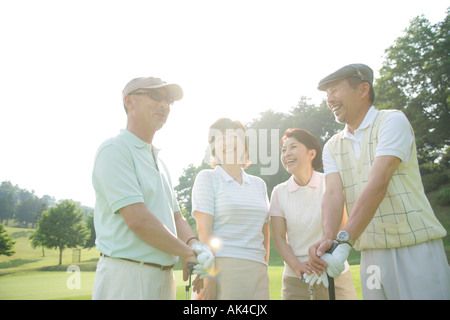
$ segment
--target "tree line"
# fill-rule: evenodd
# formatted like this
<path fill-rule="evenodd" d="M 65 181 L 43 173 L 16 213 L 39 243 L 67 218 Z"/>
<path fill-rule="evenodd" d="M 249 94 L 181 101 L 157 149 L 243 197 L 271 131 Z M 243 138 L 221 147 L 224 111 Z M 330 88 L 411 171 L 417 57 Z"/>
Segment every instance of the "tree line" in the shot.
<path fill-rule="evenodd" d="M 16 222 L 18 226 L 26 228 L 30 227 L 37 230 L 30 236 L 31 246 L 35 248 L 41 247 L 43 255 L 45 255 L 44 248 L 55 249 L 59 249 L 59 264 L 61 264 L 63 251 L 67 248 L 75 248 L 79 247 L 88 248 L 95 246 L 95 231 L 93 221 L 93 209 L 89 207 L 83 206 L 79 203 L 71 200 L 56 201 L 54 197 L 47 195 L 39 197 L 33 192 L 26 189 L 22 189 L 8 181 L 3 181 L 0 186 L 0 255 L 12 256 L 15 252 L 14 247 L 15 242 L 7 232 L 4 226 L 12 219 Z"/>
<path fill-rule="evenodd" d="M 0 224 L 8 225 L 9 220 L 13 220 L 21 227 L 28 228 L 26 227 L 36 228 L 37 224 L 41 217 L 43 212 L 57 205 L 58 201 L 53 196 L 45 195 L 41 197 L 38 197 L 33 190 L 22 189 L 18 185 L 14 185 L 9 181 L 3 181 L 0 185 Z M 80 202 L 75 202 L 79 208 L 83 211 L 86 216 L 94 210 L 86 206 L 82 206 Z"/>

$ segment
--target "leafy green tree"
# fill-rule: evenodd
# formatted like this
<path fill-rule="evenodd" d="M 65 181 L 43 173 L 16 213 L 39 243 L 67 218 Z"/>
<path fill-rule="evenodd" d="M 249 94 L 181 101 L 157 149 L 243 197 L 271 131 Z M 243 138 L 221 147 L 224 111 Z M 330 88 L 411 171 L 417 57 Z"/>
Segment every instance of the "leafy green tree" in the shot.
<path fill-rule="evenodd" d="M 15 243 L 15 242 L 11 236 L 7 233 L 6 229 L 3 224 L 0 224 L 0 255 L 12 256 L 15 252 L 13 248 Z"/>
<path fill-rule="evenodd" d="M 393 45 L 385 50 L 385 60 L 380 71 L 380 78 L 376 80 L 374 88 L 376 95 L 376 106 L 381 109 L 398 109 L 403 111 L 408 118 L 415 132 L 419 159 L 420 163 L 432 162 L 445 153 L 445 147 L 450 144 L 450 114 L 449 110 L 450 96 L 450 20 L 449 15 L 450 9 L 447 9 L 447 16 L 443 21 L 433 25 L 423 16 L 417 17 L 411 21 L 410 26 L 405 30 L 404 35 L 396 39 Z"/>
<path fill-rule="evenodd" d="M 256 129 L 260 140 L 260 133 L 267 132 L 266 141 L 271 142 L 270 134 L 273 129 L 278 130 L 278 142 L 274 145 L 271 143 L 267 145 L 267 152 L 272 155 L 273 154 L 279 155 L 276 157 L 271 157 L 272 161 L 277 161 L 278 170 L 275 174 L 261 175 L 261 169 L 264 165 L 257 163 L 251 165 L 246 172 L 261 177 L 266 183 L 269 196 L 276 185 L 287 180 L 290 176 L 283 167 L 280 158 L 280 141 L 285 132 L 288 128 L 300 128 L 308 131 L 317 137 L 323 146 L 328 139 L 343 128 L 343 125 L 336 122 L 325 101 L 318 106 L 311 103 L 309 97 L 301 96 L 297 106 L 293 107 L 288 114 L 284 113 L 275 112 L 271 110 L 261 113 L 259 119 L 254 119 L 252 123 L 246 125 L 249 128 Z M 260 130 L 265 128 L 267 131 Z"/>
<path fill-rule="evenodd" d="M 36 215 L 39 215 L 41 212 L 41 200 L 34 193 L 34 191 L 29 191 L 24 189 L 20 189 L 18 195 L 19 200 L 18 204 L 16 208 L 15 216 L 15 220 L 20 223 L 20 226 L 27 227 L 29 223 L 32 223 L 36 221 Z"/>
<path fill-rule="evenodd" d="M 32 228 L 34 229 L 36 225 L 40 219 L 42 215 L 42 213 L 48 209 L 48 206 L 46 202 L 41 199 L 39 201 L 39 206 L 33 217 Z"/>
<path fill-rule="evenodd" d="M 39 222 L 38 227 L 34 234 L 30 236 L 33 247 L 38 245 L 52 249 L 59 249 L 59 266 L 62 262 L 62 254 L 64 249 L 69 248 L 76 248 L 76 247 L 85 245 L 87 235 L 87 231 L 84 220 L 83 213 L 74 202 L 68 200 L 64 200 L 55 207 L 50 208 L 48 211 L 43 212 L 42 216 Z"/>
<path fill-rule="evenodd" d="M 292 117 L 284 113 L 277 112 L 273 110 L 268 110 L 261 113 L 259 119 L 255 119 L 250 123 L 246 124 L 248 131 L 252 130 L 256 135 L 257 141 L 250 141 L 250 155 L 254 152 L 257 154 L 257 160 L 250 158 L 251 164 L 246 171 L 248 173 L 259 177 L 264 180 L 267 186 L 269 197 L 274 187 L 284 179 L 286 175 L 281 163 L 279 149 L 280 151 L 280 141 L 286 129 L 290 127 L 289 121 Z M 270 174 L 262 174 L 269 168 L 277 169 L 276 173 L 269 170 Z M 262 163 L 265 161 L 270 163 Z M 266 158 L 263 161 L 262 157 Z"/>
<path fill-rule="evenodd" d="M 195 220 L 191 215 L 192 207 L 191 200 L 192 190 L 193 184 L 197 175 L 201 170 L 211 168 L 208 164 L 202 163 L 200 166 L 196 167 L 192 164 L 189 165 L 188 168 L 183 170 L 183 174 L 179 178 L 179 184 L 175 187 L 174 187 L 182 214 L 195 231 Z"/>
<path fill-rule="evenodd" d="M 45 257 L 45 251 L 43 243 L 45 242 L 45 235 L 41 232 L 35 232 L 29 237 L 31 246 L 34 249 L 41 247 L 42 251 L 42 257 Z"/>
<path fill-rule="evenodd" d="M 17 194 L 19 190 L 17 186 L 13 186 L 10 181 L 3 181 L 0 186 L 0 221 L 2 224 L 5 220 L 5 225 L 7 225 L 9 219 L 13 218 L 15 212 L 18 199 Z"/>
<path fill-rule="evenodd" d="M 86 225 L 88 232 L 88 236 L 86 242 L 83 247 L 86 248 L 91 248 L 95 246 L 96 232 L 95 233 L 94 219 L 94 215 L 93 213 L 89 213 L 86 220 Z"/>
<path fill-rule="evenodd" d="M 300 128 L 306 130 L 318 138 L 322 146 L 336 133 L 343 129 L 344 125 L 336 122 L 334 115 L 329 109 L 325 100 L 318 106 L 310 103 L 309 98 L 302 96 L 296 107 L 293 108 L 290 112 L 291 116 L 289 116 L 287 121 L 289 125 L 288 128 Z"/>

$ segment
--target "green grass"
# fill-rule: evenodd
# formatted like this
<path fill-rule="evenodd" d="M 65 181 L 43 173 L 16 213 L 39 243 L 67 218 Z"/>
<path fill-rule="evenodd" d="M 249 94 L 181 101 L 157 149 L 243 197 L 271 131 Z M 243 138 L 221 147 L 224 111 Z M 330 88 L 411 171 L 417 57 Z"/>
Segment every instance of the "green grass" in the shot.
<path fill-rule="evenodd" d="M 439 205 L 438 200 L 439 192 L 445 187 L 450 187 L 450 181 L 444 185 L 440 186 L 440 188 L 434 191 L 427 193 L 427 196 L 435 214 L 438 219 L 447 231 L 447 235 L 443 238 L 444 248 L 450 265 L 450 206 Z M 450 169 L 447 169 L 443 172 L 449 176 L 450 176 Z"/>
<path fill-rule="evenodd" d="M 62 264 L 58 266 L 59 258 L 58 250 L 45 249 L 45 256 L 42 256 L 42 248 L 32 249 L 28 239 L 33 230 L 21 228 L 7 227 L 7 231 L 16 241 L 14 248 L 16 252 L 12 257 L 0 256 L 0 300 L 86 300 L 91 299 L 92 290 L 95 277 L 95 269 L 100 253 L 95 249 L 81 249 L 81 261 L 77 263 L 72 262 L 72 249 L 64 250 Z M 281 282 L 283 270 L 283 262 L 272 245 L 269 270 L 271 300 L 281 300 Z M 176 294 L 177 300 L 185 300 L 186 296 L 185 287 L 187 283 L 182 280 L 182 273 L 179 262 L 175 267 L 175 276 L 177 289 Z M 73 273 L 67 273 L 67 266 L 74 264 L 80 267 L 80 288 L 69 289 L 67 283 Z M 353 265 L 351 269 L 355 285 L 359 285 L 359 265 Z M 361 300 L 360 290 L 358 296 Z"/>
<path fill-rule="evenodd" d="M 30 271 L 11 274 L 0 277 L 0 300 L 33 300 L 74 299 L 90 299 L 91 295 L 95 272 L 81 272 L 80 277 L 80 289 L 68 289 L 67 284 L 70 274 L 61 271 L 57 272 Z"/>
<path fill-rule="evenodd" d="M 67 282 L 70 278 L 71 274 L 60 271 L 55 272 L 53 271 L 46 272 L 42 271 L 31 271 L 27 272 L 21 272 L 5 275 L 0 277 L 0 300 L 87 300 L 91 299 L 92 290 L 95 277 L 95 271 L 82 271 L 80 274 L 80 289 L 75 288 L 71 289 L 67 286 Z M 270 288 L 271 300 L 281 300 L 281 278 L 283 270 L 282 266 L 269 267 Z M 176 295 L 177 300 L 186 300 L 186 295 L 185 287 L 187 283 L 182 280 L 182 270 L 175 270 L 175 275 L 177 288 Z M 359 280 L 359 266 L 351 266 L 351 269 L 354 283 L 357 288 L 358 299 L 362 299 Z"/>
<path fill-rule="evenodd" d="M 34 249 L 30 246 L 29 235 L 33 233 L 35 230 L 22 228 L 6 227 L 7 232 L 13 237 L 16 242 L 13 249 L 17 252 L 13 256 L 9 257 L 1 255 L 0 258 L 0 276 L 10 273 L 15 273 L 25 271 L 37 271 L 41 270 L 50 271 L 65 271 L 68 265 L 73 264 L 72 255 L 72 249 L 66 249 L 63 253 L 62 266 L 58 267 L 59 259 L 59 250 L 44 249 L 44 256 L 41 248 Z M 81 263 L 76 263 L 84 270 L 88 270 L 95 271 L 95 266 L 99 256 L 99 252 L 95 248 L 91 249 L 81 249 Z"/>

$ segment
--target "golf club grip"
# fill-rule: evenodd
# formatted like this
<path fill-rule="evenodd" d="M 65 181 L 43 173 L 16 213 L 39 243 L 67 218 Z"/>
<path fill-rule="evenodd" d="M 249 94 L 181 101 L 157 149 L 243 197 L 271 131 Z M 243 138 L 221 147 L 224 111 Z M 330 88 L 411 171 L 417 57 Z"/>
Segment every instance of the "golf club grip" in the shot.
<path fill-rule="evenodd" d="M 193 269 L 195 265 L 195 263 L 191 263 L 193 262 L 187 264 L 187 266 L 188 274 L 191 275 L 193 271 Z"/>
<path fill-rule="evenodd" d="M 189 300 L 189 292 L 191 285 L 191 278 L 194 266 L 195 266 L 195 263 L 194 263 L 190 262 L 192 263 L 187 263 L 188 279 L 188 285 L 186 285 L 186 300 Z"/>
<path fill-rule="evenodd" d="M 329 296 L 330 300 L 334 300 L 336 299 L 335 294 L 335 289 L 334 278 L 331 277 L 327 274 L 329 285 L 328 292 L 329 290 Z M 326 252 L 331 254 L 336 248 L 339 244 L 337 241 L 333 241 L 333 243 L 332 245 Z"/>
<path fill-rule="evenodd" d="M 333 241 L 333 243 L 331 247 L 326 251 L 326 253 L 330 253 L 331 254 L 336 248 L 339 244 L 337 241 Z"/>

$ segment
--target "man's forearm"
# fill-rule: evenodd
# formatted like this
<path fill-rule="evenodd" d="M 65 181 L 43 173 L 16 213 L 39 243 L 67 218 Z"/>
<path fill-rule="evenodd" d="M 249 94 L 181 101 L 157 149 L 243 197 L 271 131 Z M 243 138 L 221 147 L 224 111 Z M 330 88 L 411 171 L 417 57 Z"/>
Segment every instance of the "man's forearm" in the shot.
<path fill-rule="evenodd" d="M 149 211 L 143 203 L 138 203 L 120 209 L 120 213 L 131 230 L 141 239 L 150 245 L 154 247 L 170 254 L 182 257 L 195 256 L 194 251 L 181 240 L 176 237 L 158 218 Z"/>
<path fill-rule="evenodd" d="M 174 213 L 175 221 L 175 223 L 177 231 L 178 238 L 189 246 L 196 242 L 196 236 L 194 232 L 189 224 L 182 214 L 179 211 Z"/>
<path fill-rule="evenodd" d="M 324 238 L 331 239 L 335 238 L 339 230 L 341 223 L 343 215 L 343 204 L 340 200 L 335 197 L 327 198 L 324 197 L 324 202 L 322 206 L 322 210 L 323 214 L 322 218 L 323 220 L 323 229 L 324 235 L 323 233 Z"/>
<path fill-rule="evenodd" d="M 344 198 L 340 176 L 337 172 L 326 176 L 326 190 L 323 197 L 322 206 L 323 237 L 327 239 L 335 239 L 343 218 L 344 206 Z"/>

